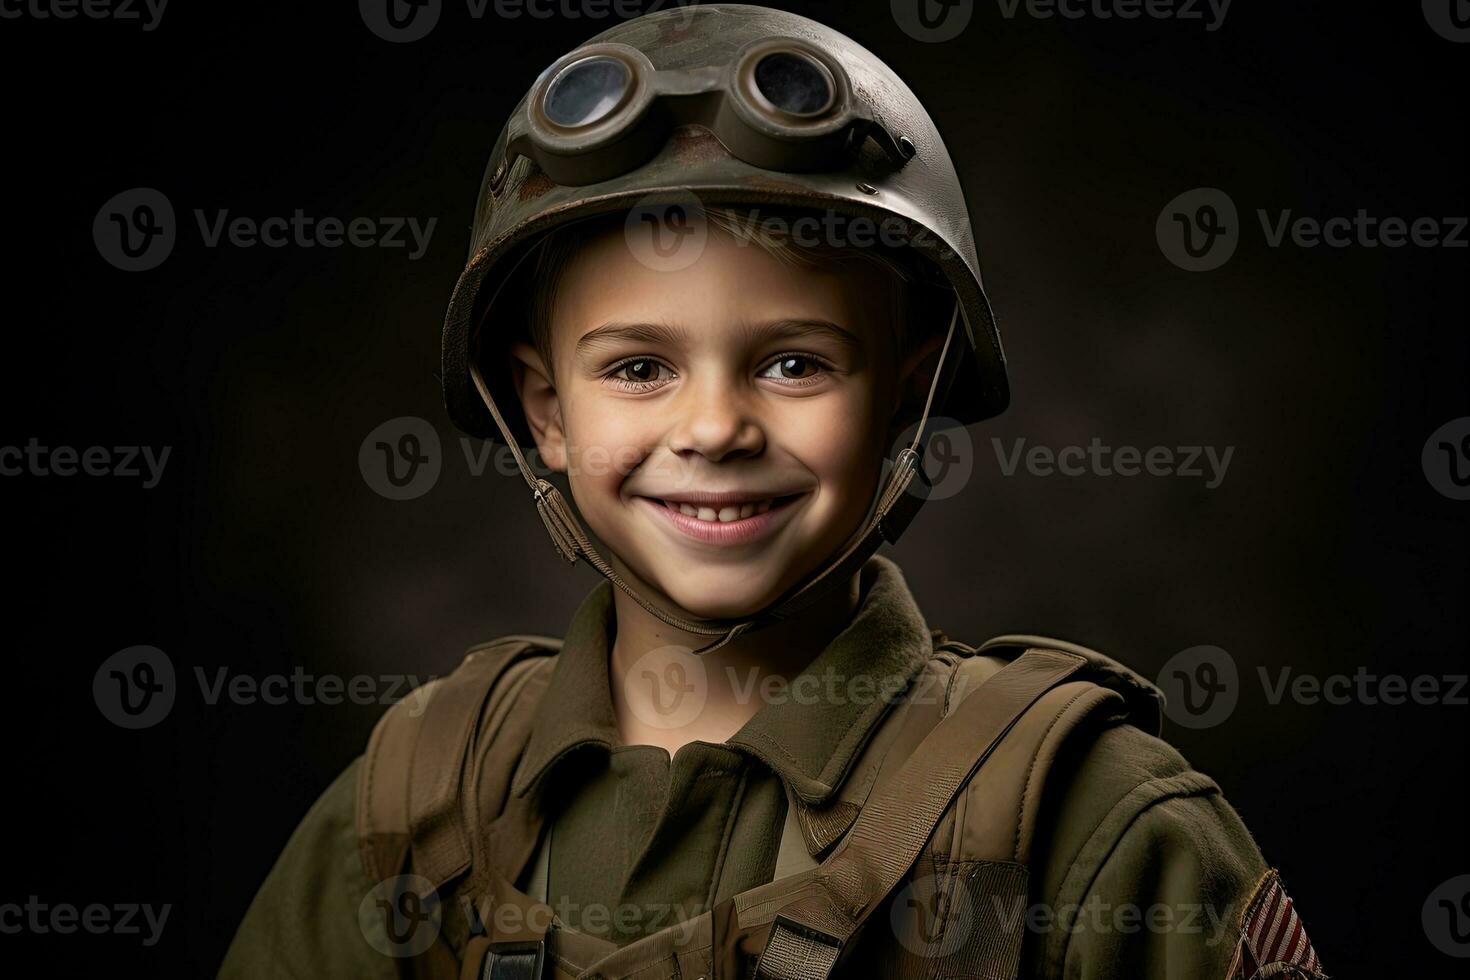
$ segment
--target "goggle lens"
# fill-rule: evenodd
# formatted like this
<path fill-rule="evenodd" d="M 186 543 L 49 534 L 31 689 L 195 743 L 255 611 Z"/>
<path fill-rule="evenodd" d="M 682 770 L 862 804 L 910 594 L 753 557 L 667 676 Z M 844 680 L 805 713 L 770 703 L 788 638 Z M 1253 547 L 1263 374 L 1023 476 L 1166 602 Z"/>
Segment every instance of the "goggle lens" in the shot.
<path fill-rule="evenodd" d="M 822 112 L 831 104 L 833 97 L 832 83 L 826 73 L 808 58 L 788 52 L 774 52 L 763 57 L 754 68 L 753 79 L 760 93 L 771 105 L 784 112 L 799 116 L 809 116 Z"/>
<path fill-rule="evenodd" d="M 629 67 L 618 59 L 604 56 L 594 56 L 575 62 L 561 70 L 546 90 L 543 106 L 546 118 L 558 126 L 570 129 L 588 126 L 604 118 L 617 108 L 630 86 L 632 77 Z"/>

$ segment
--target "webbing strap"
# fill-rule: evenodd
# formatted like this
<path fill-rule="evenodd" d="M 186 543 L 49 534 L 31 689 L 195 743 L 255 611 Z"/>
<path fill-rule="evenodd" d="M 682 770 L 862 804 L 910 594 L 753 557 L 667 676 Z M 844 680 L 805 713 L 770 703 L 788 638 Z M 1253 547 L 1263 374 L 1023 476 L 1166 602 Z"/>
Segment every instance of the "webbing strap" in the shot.
<path fill-rule="evenodd" d="M 755 975 L 757 979 L 769 977 L 775 980 L 826 980 L 834 969 L 843 945 L 834 938 L 818 930 L 811 929 L 783 915 L 778 915 L 773 922 L 772 930 Z"/>
<path fill-rule="evenodd" d="M 499 688 L 496 682 L 511 663 L 535 648 L 518 637 L 508 637 L 468 657 L 456 672 L 434 689 L 435 710 L 424 712 L 409 776 L 409 827 L 412 837 L 415 872 L 429 880 L 437 889 L 469 869 L 471 862 L 471 842 L 460 801 L 464 766 L 471 751 L 485 701 Z"/>
<path fill-rule="evenodd" d="M 756 980 L 827 980 L 844 947 L 866 919 L 912 867 L 953 800 L 1020 717 L 1047 691 L 1084 666 L 1086 658 L 1053 650 L 1031 649 L 996 673 L 930 732 L 896 772 L 881 780 L 850 831 L 812 879 L 817 887 L 810 896 L 780 910 L 756 970 Z"/>
<path fill-rule="evenodd" d="M 492 944 L 487 951 L 481 977 L 477 980 L 543 980 L 542 972 L 545 958 L 545 941 L 522 944 Z"/>

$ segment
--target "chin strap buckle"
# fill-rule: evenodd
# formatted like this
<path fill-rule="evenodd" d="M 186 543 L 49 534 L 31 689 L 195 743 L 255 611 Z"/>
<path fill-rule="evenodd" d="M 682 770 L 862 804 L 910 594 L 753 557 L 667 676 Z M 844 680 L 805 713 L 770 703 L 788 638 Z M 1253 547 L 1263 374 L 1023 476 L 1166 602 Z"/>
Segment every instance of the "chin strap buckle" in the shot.
<path fill-rule="evenodd" d="M 909 446 L 899 453 L 895 463 L 895 468 L 885 489 L 878 511 L 878 524 L 883 538 L 890 544 L 896 543 L 908 526 L 924 501 L 931 484 L 922 466 L 918 452 Z M 925 489 L 921 490 L 913 485 L 916 478 Z"/>
<path fill-rule="evenodd" d="M 538 479 L 534 491 L 534 497 L 538 513 L 559 555 L 570 564 L 576 564 L 580 550 L 576 535 L 572 529 L 571 517 L 564 499 L 557 488 L 544 479 Z"/>

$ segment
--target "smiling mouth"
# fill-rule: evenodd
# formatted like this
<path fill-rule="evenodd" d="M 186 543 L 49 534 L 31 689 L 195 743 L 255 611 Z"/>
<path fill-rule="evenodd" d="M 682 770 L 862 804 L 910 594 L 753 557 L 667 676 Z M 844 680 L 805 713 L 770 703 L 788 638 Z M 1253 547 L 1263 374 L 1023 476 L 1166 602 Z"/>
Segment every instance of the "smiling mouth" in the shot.
<path fill-rule="evenodd" d="M 787 515 L 794 510 L 793 504 L 809 494 L 804 492 L 763 498 L 721 499 L 732 495 L 690 495 L 686 500 L 641 496 L 636 498 L 681 535 L 709 545 L 735 545 L 749 543 L 768 535 L 785 522 Z"/>
<path fill-rule="evenodd" d="M 778 508 L 796 499 L 800 493 L 743 502 L 718 505 L 694 503 L 658 498 L 645 498 L 674 512 L 701 521 L 711 523 L 731 523 L 768 512 L 774 507 Z"/>

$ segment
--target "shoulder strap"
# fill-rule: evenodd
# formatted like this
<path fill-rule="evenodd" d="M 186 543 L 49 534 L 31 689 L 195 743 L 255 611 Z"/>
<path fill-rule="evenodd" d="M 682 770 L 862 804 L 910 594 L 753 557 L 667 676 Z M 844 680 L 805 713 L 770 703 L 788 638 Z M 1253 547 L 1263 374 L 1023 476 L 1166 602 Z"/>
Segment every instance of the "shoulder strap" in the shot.
<path fill-rule="evenodd" d="M 880 782 L 845 838 L 812 877 L 813 890 L 778 914 L 756 971 L 757 980 L 826 980 L 848 941 L 913 866 L 956 795 L 1014 725 L 1040 697 L 1083 667 L 1084 658 L 1057 650 L 1031 649 L 990 678 L 936 725 L 900 767 Z"/>
<path fill-rule="evenodd" d="M 976 652 L 1010 659 L 1031 648 L 1042 648 L 1056 650 L 1082 657 L 1086 664 L 1084 672 L 1087 678 L 1119 694 L 1126 704 L 1129 723 L 1153 735 L 1158 735 L 1162 728 L 1164 697 L 1158 687 L 1121 663 L 1085 646 L 1055 638 L 1024 634 L 1009 634 L 995 637 L 982 643 Z"/>
<path fill-rule="evenodd" d="M 1157 692 L 1150 684 L 1098 653 L 1060 641 L 1031 636 L 998 638 L 980 647 L 988 656 L 970 656 L 958 666 L 956 701 L 896 772 L 881 780 L 844 841 L 816 873 L 812 887 L 777 915 L 755 975 L 762 980 L 826 980 L 862 923 L 915 866 L 947 811 L 954 807 L 959 816 L 949 867 L 966 869 L 964 882 L 950 885 L 969 889 L 967 908 L 975 913 L 996 912 L 996 898 L 1007 913 L 1027 897 L 1029 858 L 1045 776 L 1066 738 L 1088 717 L 1137 711 L 1145 727 L 1157 720 Z M 977 940 L 956 951 L 955 974 L 1013 978 L 1019 970 L 1022 931 L 998 928 L 1002 923 L 973 923 Z M 991 656 L 1012 661 L 996 671 Z"/>
<path fill-rule="evenodd" d="M 463 820 L 460 793 L 464 765 L 484 721 L 494 726 L 505 714 L 503 707 L 539 660 L 560 647 L 560 640 L 548 637 L 519 635 L 502 638 L 472 649 L 454 673 L 434 680 L 393 706 L 378 720 L 368 744 L 358 784 L 356 821 L 361 862 L 370 882 L 377 882 L 402 872 L 412 846 L 414 872 L 428 879 L 436 889 L 468 869 L 470 861 L 470 833 Z"/>

